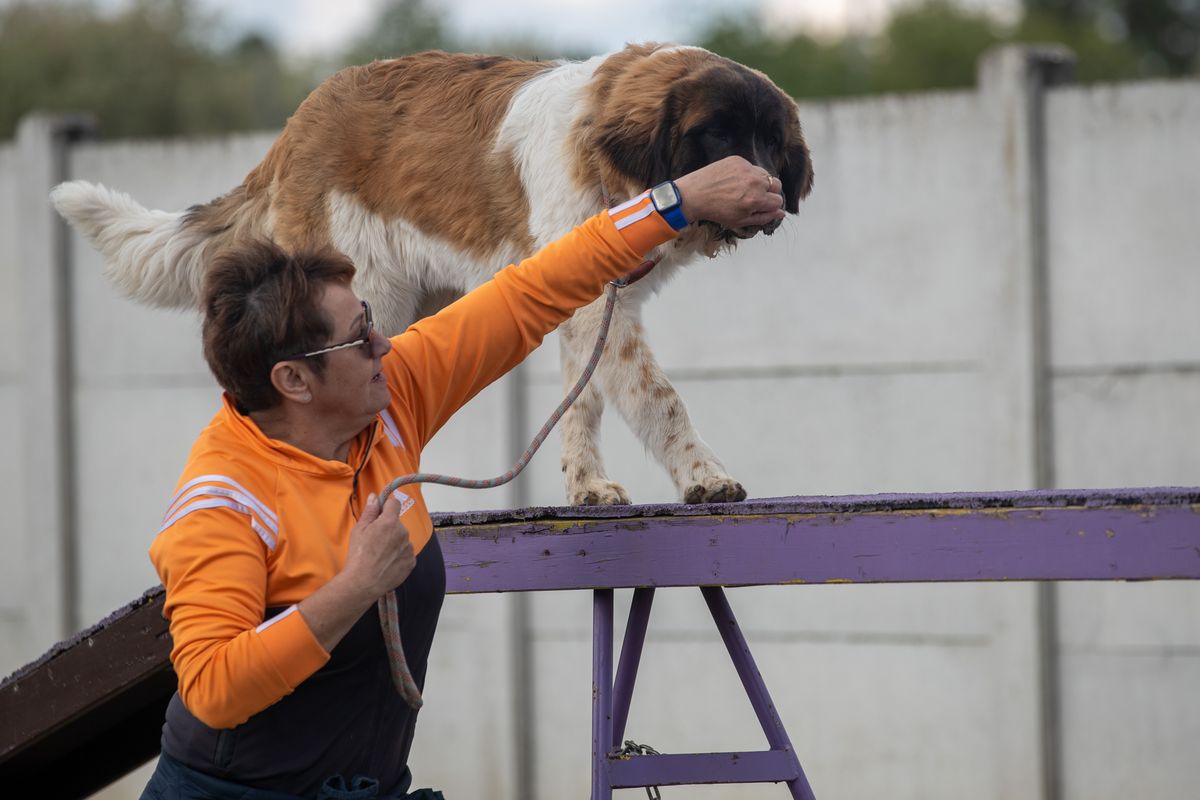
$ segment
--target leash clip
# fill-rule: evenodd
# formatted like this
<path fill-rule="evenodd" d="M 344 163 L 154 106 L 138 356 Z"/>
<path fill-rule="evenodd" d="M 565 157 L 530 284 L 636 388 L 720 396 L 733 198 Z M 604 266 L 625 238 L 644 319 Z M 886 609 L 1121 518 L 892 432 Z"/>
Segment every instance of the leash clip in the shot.
<path fill-rule="evenodd" d="M 651 272 L 658 264 L 662 259 L 662 254 L 657 254 L 647 259 L 635 269 L 623 276 L 610 282 L 614 286 L 621 288 L 629 286 L 641 279 Z"/>

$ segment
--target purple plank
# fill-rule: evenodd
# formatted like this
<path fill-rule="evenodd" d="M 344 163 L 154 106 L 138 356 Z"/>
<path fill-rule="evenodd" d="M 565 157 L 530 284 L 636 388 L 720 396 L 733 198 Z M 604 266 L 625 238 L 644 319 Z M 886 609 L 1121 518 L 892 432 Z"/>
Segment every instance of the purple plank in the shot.
<path fill-rule="evenodd" d="M 614 685 L 612 739 L 612 749 L 620 749 L 625 730 L 633 692 L 646 634 L 654 596 L 654 588 L 637 588 L 634 592 L 622 646 Z"/>
<path fill-rule="evenodd" d="M 759 751 L 736 753 L 681 754 L 641 755 L 610 759 L 609 768 L 613 788 L 628 788 L 652 786 L 776 782 L 795 780 L 794 756 L 790 752 L 776 751 Z"/>
<path fill-rule="evenodd" d="M 633 517 L 704 516 L 737 513 L 859 513 L 873 511 L 942 510 L 967 510 L 991 508 L 1019 508 L 1127 506 L 1144 505 L 1187 505 L 1200 503 L 1200 487 L 1138 487 L 1130 488 L 910 494 L 891 493 L 868 495 L 757 498 L 738 503 L 696 504 L 656 504 L 617 506 L 565 506 L 433 514 L 435 526 L 445 527 L 495 523 L 559 519 L 613 519 Z"/>
<path fill-rule="evenodd" d="M 612 665 L 614 594 L 611 589 L 599 589 L 594 592 L 593 625 L 593 680 L 592 719 L 592 791 L 590 800 L 612 800 L 612 787 L 610 780 L 608 754 L 612 737 Z"/>
<path fill-rule="evenodd" d="M 1015 580 L 1200 579 L 1200 489 L 1148 489 L 1062 493 L 1032 492 L 995 495 L 884 495 L 862 498 L 791 498 L 712 506 L 640 506 L 585 509 L 536 510 L 537 521 L 512 521 L 526 512 L 455 515 L 456 528 L 444 517 L 439 535 L 446 558 L 449 591 L 458 593 L 615 587 L 808 583 Z"/>

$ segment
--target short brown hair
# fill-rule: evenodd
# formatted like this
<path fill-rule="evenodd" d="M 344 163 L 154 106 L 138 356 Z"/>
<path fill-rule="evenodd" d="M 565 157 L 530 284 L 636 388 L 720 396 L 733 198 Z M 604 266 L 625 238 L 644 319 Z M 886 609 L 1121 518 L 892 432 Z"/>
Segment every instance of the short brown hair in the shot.
<path fill-rule="evenodd" d="M 202 332 L 204 357 L 219 384 L 232 396 L 242 413 L 273 408 L 281 399 L 270 379 L 271 368 L 284 356 L 325 346 L 332 334 L 332 324 L 319 306 L 325 286 L 331 283 L 349 285 L 356 270 L 350 260 L 332 248 L 289 253 L 268 240 L 253 240 L 217 257 L 204 279 Z M 307 361 L 320 377 L 324 367 L 324 356 L 315 356 Z"/>

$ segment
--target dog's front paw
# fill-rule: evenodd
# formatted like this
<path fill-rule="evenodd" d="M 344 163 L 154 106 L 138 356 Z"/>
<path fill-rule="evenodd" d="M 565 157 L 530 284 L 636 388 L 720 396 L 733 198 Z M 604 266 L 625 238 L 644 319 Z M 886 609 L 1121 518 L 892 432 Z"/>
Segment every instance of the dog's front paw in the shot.
<path fill-rule="evenodd" d="M 727 502 L 738 502 L 746 499 L 747 493 L 740 483 L 730 477 L 713 477 L 692 485 L 687 488 L 684 493 L 684 502 L 688 504 Z"/>
<path fill-rule="evenodd" d="M 606 479 L 598 478 L 582 481 L 579 485 L 568 488 L 568 502 L 572 505 L 627 505 L 631 502 L 628 494 L 620 484 Z"/>

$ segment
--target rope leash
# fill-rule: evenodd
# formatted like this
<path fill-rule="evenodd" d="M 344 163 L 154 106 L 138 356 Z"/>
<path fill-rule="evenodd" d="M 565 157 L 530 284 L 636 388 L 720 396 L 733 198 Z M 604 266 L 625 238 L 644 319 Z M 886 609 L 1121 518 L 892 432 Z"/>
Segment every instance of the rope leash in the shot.
<path fill-rule="evenodd" d="M 648 274 L 662 258 L 656 255 L 622 278 L 610 282 L 597 339 L 590 358 L 578 380 L 536 435 L 529 446 L 510 470 L 496 477 L 488 479 L 467 479 L 434 473 L 414 473 L 397 477 L 388 484 L 380 494 L 380 503 L 401 486 L 418 483 L 433 483 L 461 488 L 480 489 L 493 488 L 508 483 L 521 473 L 557 423 L 585 388 L 597 366 L 603 352 L 616 302 L 618 290 L 630 285 Z M 377 605 L 388 655 L 393 684 L 406 703 L 415 710 L 423 706 L 423 699 L 409 668 L 403 649 L 399 627 L 398 602 L 394 591 L 389 591 L 380 598 Z"/>

